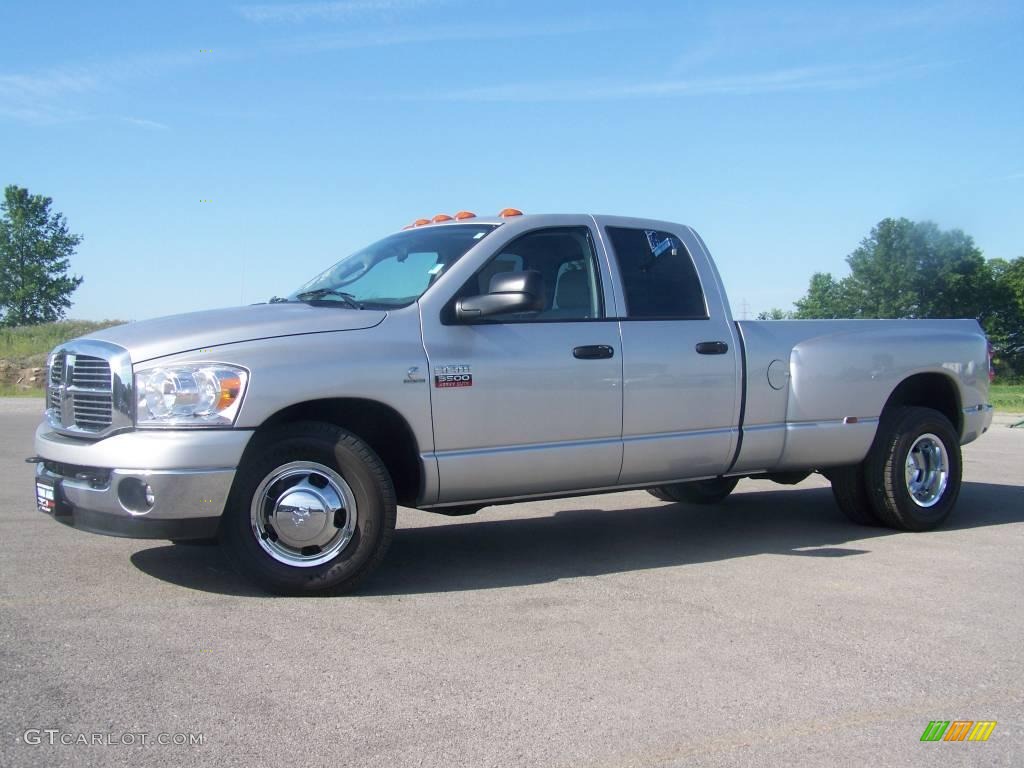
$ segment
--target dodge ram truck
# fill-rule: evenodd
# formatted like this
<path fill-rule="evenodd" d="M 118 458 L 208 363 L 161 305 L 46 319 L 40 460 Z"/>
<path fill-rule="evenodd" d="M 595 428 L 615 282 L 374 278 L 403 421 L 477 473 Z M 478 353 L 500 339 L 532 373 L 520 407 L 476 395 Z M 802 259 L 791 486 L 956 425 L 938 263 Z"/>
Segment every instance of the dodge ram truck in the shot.
<path fill-rule="evenodd" d="M 463 212 L 418 221 L 335 264 L 286 297 L 250 306 L 184 314 L 122 325 L 62 344 L 48 358 L 45 415 L 34 437 L 37 508 L 75 528 L 119 536 L 179 540 L 217 538 L 243 573 L 268 590 L 291 595 L 349 591 L 382 561 L 395 530 L 397 505 L 448 514 L 470 514 L 489 504 L 644 488 L 665 503 L 721 502 L 744 476 L 794 483 L 816 471 L 830 479 L 838 507 L 855 523 L 922 532 L 944 522 L 961 487 L 961 446 L 978 438 L 991 424 L 989 347 L 975 320 L 734 321 L 720 276 L 701 237 L 690 227 L 664 221 L 596 215 L 525 215 L 508 208 L 495 218 Z"/>

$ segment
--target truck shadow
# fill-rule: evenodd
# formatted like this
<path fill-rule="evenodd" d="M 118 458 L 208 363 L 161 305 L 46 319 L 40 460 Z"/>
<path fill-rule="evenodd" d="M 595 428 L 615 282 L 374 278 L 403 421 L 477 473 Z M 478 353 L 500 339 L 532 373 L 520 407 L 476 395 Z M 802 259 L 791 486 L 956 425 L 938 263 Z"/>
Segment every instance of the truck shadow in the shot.
<path fill-rule="evenodd" d="M 592 497 L 596 508 L 563 510 L 546 517 L 488 520 L 486 509 L 476 516 L 442 524 L 398 530 L 384 564 L 355 594 L 383 596 L 486 589 L 545 583 L 561 579 L 674 566 L 683 566 L 762 554 L 838 558 L 868 554 L 871 538 L 902 534 L 888 529 L 856 526 L 848 522 L 837 509 L 828 488 L 792 489 L 737 493 L 715 508 L 661 503 L 652 498 L 649 506 L 609 510 L 599 508 L 602 496 Z M 256 596 L 265 594 L 236 574 L 217 546 L 178 545 L 153 547 L 134 553 L 132 564 L 151 576 L 192 589 L 224 594 Z M 981 483 L 965 483 L 955 513 L 937 535 L 965 529 L 1024 521 L 1024 487 Z"/>

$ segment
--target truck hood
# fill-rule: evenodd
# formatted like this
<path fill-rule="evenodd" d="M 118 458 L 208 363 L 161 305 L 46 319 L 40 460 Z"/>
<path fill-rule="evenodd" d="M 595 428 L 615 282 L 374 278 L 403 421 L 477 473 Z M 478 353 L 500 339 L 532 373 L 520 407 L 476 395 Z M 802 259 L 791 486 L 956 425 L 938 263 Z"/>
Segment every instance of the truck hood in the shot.
<path fill-rule="evenodd" d="M 90 334 L 89 338 L 104 340 L 120 345 L 128 350 L 133 362 L 137 363 L 163 356 L 234 343 L 285 336 L 364 329 L 376 326 L 387 316 L 387 312 L 339 307 L 312 306 L 302 303 L 275 303 L 196 312 L 169 316 L 131 323 Z"/>

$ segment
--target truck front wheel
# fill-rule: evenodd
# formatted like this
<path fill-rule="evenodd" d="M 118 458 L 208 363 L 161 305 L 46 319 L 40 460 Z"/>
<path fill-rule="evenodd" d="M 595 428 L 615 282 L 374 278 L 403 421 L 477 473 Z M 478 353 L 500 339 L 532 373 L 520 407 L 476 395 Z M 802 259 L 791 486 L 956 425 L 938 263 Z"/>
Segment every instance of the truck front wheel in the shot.
<path fill-rule="evenodd" d="M 884 415 L 874 444 L 864 466 L 864 476 L 874 512 L 883 523 L 894 528 L 911 531 L 931 530 L 941 524 L 951 512 L 960 491 L 962 464 L 958 434 L 947 418 L 933 409 L 918 407 L 898 407 Z"/>
<path fill-rule="evenodd" d="M 395 529 L 396 501 L 391 480 L 381 460 L 363 440 L 341 428 L 320 421 L 289 424 L 263 436 L 239 470 L 226 510 L 220 536 L 242 573 L 272 592 L 291 595 L 334 594 L 350 591 L 382 561 Z"/>
<path fill-rule="evenodd" d="M 672 484 L 648 489 L 649 493 L 662 501 L 701 504 L 716 504 L 724 500 L 731 493 L 738 483 L 739 478 L 732 478 L 721 477 L 696 481 Z"/>

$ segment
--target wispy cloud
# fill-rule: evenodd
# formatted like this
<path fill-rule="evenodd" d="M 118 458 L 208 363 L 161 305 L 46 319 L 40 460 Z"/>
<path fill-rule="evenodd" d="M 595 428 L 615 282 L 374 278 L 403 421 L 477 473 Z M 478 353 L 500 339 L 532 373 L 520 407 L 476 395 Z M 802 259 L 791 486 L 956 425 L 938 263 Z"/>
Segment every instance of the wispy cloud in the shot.
<path fill-rule="evenodd" d="M 36 107 L 23 105 L 0 104 L 0 120 L 4 120 L 33 125 L 49 125 L 79 121 L 86 119 L 85 115 L 75 111 L 47 106 Z"/>
<path fill-rule="evenodd" d="M 38 124 L 51 124 L 82 119 L 82 115 L 76 110 L 66 105 L 67 100 L 97 90 L 98 78 L 90 72 L 67 69 L 54 69 L 32 74 L 0 74 L 0 117 L 17 121 Z"/>
<path fill-rule="evenodd" d="M 742 39 L 753 37 L 767 38 L 772 44 L 789 39 L 797 42 L 842 39 L 856 39 L 892 33 L 905 36 L 917 31 L 955 28 L 968 24 L 985 22 L 1005 15 L 1011 10 L 1006 3 L 999 0 L 941 0 L 937 2 L 917 2 L 837 6 L 821 4 L 801 5 L 787 8 L 771 7 L 716 10 L 710 16 L 715 35 L 737 35 Z"/>
<path fill-rule="evenodd" d="M 120 117 L 121 121 L 138 127 L 155 130 L 170 130 L 170 126 L 167 125 L 158 121 L 134 117 L 128 116 Z"/>
<path fill-rule="evenodd" d="M 634 21 L 618 17 L 594 18 L 594 19 L 525 24 L 465 24 L 453 23 L 444 25 L 395 27 L 378 30 L 300 38 L 280 42 L 274 46 L 276 50 L 293 53 L 310 53 L 322 51 L 369 48 L 462 41 L 471 42 L 556 37 L 572 34 L 582 34 L 613 30 L 619 31 L 638 28 Z"/>
<path fill-rule="evenodd" d="M 1000 23 L 1012 27 L 1020 24 L 1019 0 L 1015 5 L 1004 0 L 943 0 L 928 2 L 910 0 L 906 3 L 872 4 L 777 4 L 739 8 L 717 3 L 705 13 L 695 15 L 689 43 L 669 66 L 674 74 L 688 73 L 711 62 L 722 65 L 732 61 L 797 61 L 813 59 L 860 61 L 877 60 L 878 56 L 899 56 L 898 51 L 918 51 L 918 56 L 925 55 L 923 51 L 962 50 L 957 43 L 951 47 L 949 38 L 970 27 Z"/>
<path fill-rule="evenodd" d="M 99 118 L 90 107 L 98 99 L 115 91 L 119 85 L 132 81 L 151 80 L 190 64 L 197 56 L 179 53 L 155 53 L 88 61 L 78 64 L 52 68 L 32 73 L 0 74 L 0 118 L 33 124 L 57 124 Z M 155 127 L 162 124 L 140 118 L 114 118 L 142 127 Z"/>
<path fill-rule="evenodd" d="M 79 93 L 95 89 L 98 80 L 92 73 L 62 69 L 57 69 L 46 72 L 26 75 L 22 74 L 6 75 L 0 74 L 0 95 L 9 98 L 46 98 L 65 93 Z"/>
<path fill-rule="evenodd" d="M 123 117 L 98 108 L 97 103 L 144 83 L 157 83 L 171 74 L 202 64 L 250 59 L 273 53 L 301 55 L 340 50 L 464 41 L 484 41 L 535 38 L 634 28 L 637 22 L 619 16 L 609 15 L 582 20 L 511 24 L 456 23 L 430 26 L 386 25 L 358 31 L 281 39 L 246 49 L 218 48 L 215 58 L 193 51 L 160 52 L 95 59 L 30 73 L 0 73 L 0 119 L 35 124 L 54 124 L 92 119 L 113 119 L 143 128 L 168 128 L 163 124 L 144 117 Z M 412 6 L 413 2 L 393 0 L 361 0 L 340 5 L 387 9 Z M 302 8 L 338 5 L 333 3 L 287 6 Z M 444 0 L 417 0 L 417 4 L 436 4 Z M 102 118 L 97 115 L 98 111 L 106 112 Z"/>
<path fill-rule="evenodd" d="M 676 96 L 723 95 L 738 96 L 785 92 L 845 90 L 867 87 L 900 77 L 922 73 L 935 65 L 891 63 L 886 65 L 846 67 L 802 67 L 726 76 L 713 76 L 624 82 L 620 81 L 544 81 L 506 84 L 449 91 L 429 94 L 429 98 L 461 101 L 528 102 L 587 101 Z M 413 94 L 406 97 L 412 99 L 428 98 L 424 95 Z"/>
<path fill-rule="evenodd" d="M 261 4 L 240 6 L 236 9 L 241 16 L 249 21 L 259 23 L 290 23 L 295 24 L 310 21 L 333 21 L 350 19 L 357 16 L 388 14 L 409 10 L 428 5 L 436 5 L 442 0 L 341 0 L 333 2 L 314 2 Z"/>

